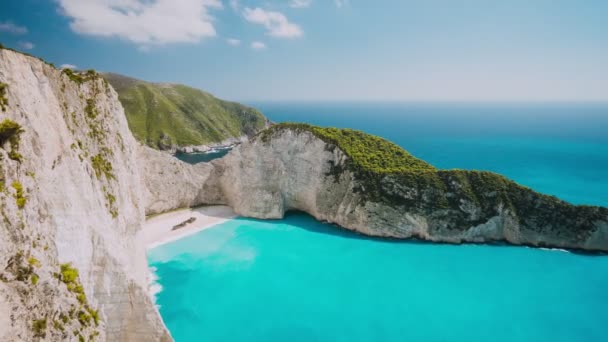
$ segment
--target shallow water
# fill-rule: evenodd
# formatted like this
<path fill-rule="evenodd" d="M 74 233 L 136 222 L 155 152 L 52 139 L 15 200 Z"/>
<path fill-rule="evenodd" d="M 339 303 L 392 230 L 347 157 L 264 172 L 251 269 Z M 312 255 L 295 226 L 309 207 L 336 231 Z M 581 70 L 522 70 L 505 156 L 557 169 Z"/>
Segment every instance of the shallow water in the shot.
<path fill-rule="evenodd" d="M 306 214 L 290 214 L 282 221 L 266 221 L 235 219 L 176 242 L 153 249 L 149 254 L 149 264 L 155 268 L 163 289 L 156 297 L 162 316 L 177 342 L 200 341 L 485 341 L 583 341 L 604 340 L 608 315 L 604 305 L 608 302 L 608 257 L 579 255 L 561 251 L 550 251 L 520 247 L 469 245 L 456 246 L 406 242 L 394 242 L 365 238 L 316 221 Z"/>

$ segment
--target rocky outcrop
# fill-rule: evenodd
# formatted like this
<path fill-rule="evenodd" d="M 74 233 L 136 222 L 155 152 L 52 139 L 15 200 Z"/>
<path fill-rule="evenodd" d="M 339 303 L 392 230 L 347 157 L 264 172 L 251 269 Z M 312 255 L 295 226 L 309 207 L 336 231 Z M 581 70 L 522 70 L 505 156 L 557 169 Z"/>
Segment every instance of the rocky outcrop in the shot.
<path fill-rule="evenodd" d="M 113 89 L 93 72 L 78 74 L 60 71 L 38 59 L 8 50 L 0 50 L 0 83 L 5 84 L 3 95 L 6 105 L 0 113 L 0 266 L 0 341 L 77 341 L 81 338 L 114 341 L 162 341 L 170 338 L 146 290 L 145 260 L 136 257 L 135 233 L 141 228 L 144 218 L 143 189 L 136 157 L 137 145 L 128 129 L 122 108 Z"/>
<path fill-rule="evenodd" d="M 212 184 L 216 184 L 215 177 L 216 171 L 212 164 L 202 163 L 191 165 L 181 161 L 166 152 L 159 151 L 146 146 L 138 146 L 138 158 L 142 176 L 145 202 L 145 210 L 147 215 L 157 214 L 180 208 L 191 207 L 203 204 L 220 204 L 226 202 L 217 186 L 206 186 Z"/>
<path fill-rule="evenodd" d="M 264 219 L 279 219 L 289 210 L 305 211 L 320 220 L 334 223 L 344 228 L 367 235 L 403 239 L 413 238 L 437 242 L 462 243 L 506 242 L 511 244 L 554 247 L 601 251 L 608 251 L 608 209 L 588 206 L 574 206 L 550 196 L 543 195 L 521 186 L 499 175 L 488 172 L 453 170 L 439 170 L 398 150 L 393 151 L 397 158 L 405 158 L 400 171 L 384 172 L 373 169 L 373 164 L 362 166 L 356 163 L 357 154 L 349 155 L 339 143 L 319 134 L 314 127 L 302 125 L 278 125 L 236 148 L 225 157 L 206 165 L 200 180 L 189 182 L 191 205 L 208 204 L 228 204 L 238 215 Z M 367 152 L 381 154 L 396 147 L 392 144 L 385 146 L 381 143 Z M 192 169 L 187 164 L 178 163 L 180 169 Z M 377 162 L 384 163 L 381 155 Z M 358 144 L 355 139 L 348 144 Z M 417 168 L 407 168 L 410 163 Z M 167 209 L 178 205 L 174 202 Z M 353 137 L 361 137 L 361 132 Z"/>

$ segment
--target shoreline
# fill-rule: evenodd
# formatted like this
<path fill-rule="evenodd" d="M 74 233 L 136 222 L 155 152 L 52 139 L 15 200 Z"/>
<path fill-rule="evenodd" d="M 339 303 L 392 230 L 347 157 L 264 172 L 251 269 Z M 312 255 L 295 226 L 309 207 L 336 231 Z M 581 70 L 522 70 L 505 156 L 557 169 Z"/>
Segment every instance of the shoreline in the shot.
<path fill-rule="evenodd" d="M 157 282 L 158 278 L 154 271 L 148 263 L 147 255 L 147 251 L 153 248 L 181 239 L 230 220 L 238 216 L 230 207 L 217 205 L 218 206 L 208 206 L 193 208 L 186 208 L 152 216 L 147 218 L 142 228 L 136 235 L 136 255 L 138 262 L 136 268 L 137 278 L 144 284 L 150 298 L 155 305 L 158 315 L 160 316 L 159 308 L 156 305 L 156 295 L 162 291 L 162 286 Z M 179 229 L 173 230 L 174 227 L 183 223 L 192 218 L 196 218 L 193 222 L 187 223 Z"/>
<path fill-rule="evenodd" d="M 147 218 L 143 227 L 138 233 L 138 238 L 139 244 L 143 246 L 145 250 L 151 249 L 180 239 L 197 233 L 203 230 L 222 223 L 234 218 L 237 216 L 230 207 L 218 205 L 219 206 L 206 206 L 202 207 L 181 209 L 157 215 Z M 174 227 L 183 223 L 192 218 L 196 219 L 193 222 L 187 223 L 180 228 L 173 230 Z"/>

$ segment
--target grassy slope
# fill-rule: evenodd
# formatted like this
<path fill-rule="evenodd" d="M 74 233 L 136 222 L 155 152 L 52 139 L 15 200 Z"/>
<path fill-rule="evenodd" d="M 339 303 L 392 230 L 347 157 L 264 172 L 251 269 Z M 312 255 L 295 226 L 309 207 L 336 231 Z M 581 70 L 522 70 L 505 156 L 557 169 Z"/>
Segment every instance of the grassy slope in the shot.
<path fill-rule="evenodd" d="M 221 100 L 205 92 L 182 85 L 150 83 L 114 74 L 103 75 L 118 92 L 120 100 L 124 107 L 130 128 L 136 138 L 150 146 L 157 148 L 167 147 L 172 145 L 183 146 L 216 143 L 229 138 L 245 135 L 253 135 L 265 127 L 266 119 L 258 110 L 235 103 Z"/>

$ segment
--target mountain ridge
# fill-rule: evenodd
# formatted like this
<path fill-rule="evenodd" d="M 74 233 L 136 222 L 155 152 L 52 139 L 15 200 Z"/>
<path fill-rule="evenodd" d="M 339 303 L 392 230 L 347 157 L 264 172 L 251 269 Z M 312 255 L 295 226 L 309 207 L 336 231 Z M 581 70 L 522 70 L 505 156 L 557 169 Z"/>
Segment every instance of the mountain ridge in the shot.
<path fill-rule="evenodd" d="M 176 83 L 154 83 L 114 73 L 103 73 L 102 75 L 115 89 L 124 108 L 130 128 L 137 140 L 155 149 L 187 152 L 192 151 L 204 151 L 212 147 L 232 144 L 242 141 L 255 134 L 269 125 L 269 120 L 260 112 L 254 108 L 237 103 L 220 99 L 205 91 Z"/>

